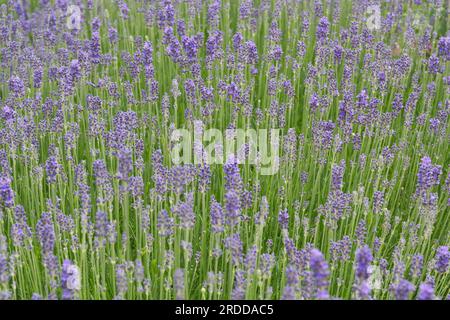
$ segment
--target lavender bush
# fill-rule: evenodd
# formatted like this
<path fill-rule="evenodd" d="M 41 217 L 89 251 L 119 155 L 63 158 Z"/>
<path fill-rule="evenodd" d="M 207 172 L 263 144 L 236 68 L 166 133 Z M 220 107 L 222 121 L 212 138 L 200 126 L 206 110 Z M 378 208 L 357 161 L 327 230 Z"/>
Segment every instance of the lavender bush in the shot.
<path fill-rule="evenodd" d="M 4 0 L 0 6 L 0 298 L 11 299 L 446 299 L 450 292 L 450 124 L 450 34 L 448 30 L 448 1 L 439 0 L 392 1 L 200 0 L 72 0 Z M 280 129 L 279 145 L 278 170 L 270 175 L 261 175 L 257 164 L 239 163 L 231 157 L 224 163 L 174 163 L 172 133 L 181 128 L 193 133 L 194 129 Z M 203 153 L 203 145 L 194 143 L 193 154 Z M 245 144 L 242 153 L 250 153 L 251 145 Z"/>

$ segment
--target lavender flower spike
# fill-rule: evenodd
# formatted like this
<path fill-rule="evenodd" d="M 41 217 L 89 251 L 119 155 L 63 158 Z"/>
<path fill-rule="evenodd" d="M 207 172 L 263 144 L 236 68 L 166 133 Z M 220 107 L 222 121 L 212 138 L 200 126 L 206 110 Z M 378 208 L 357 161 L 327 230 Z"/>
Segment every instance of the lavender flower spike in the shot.
<path fill-rule="evenodd" d="M 69 260 L 64 260 L 62 268 L 61 283 L 62 291 L 63 291 L 62 295 L 62 299 L 67 300 L 71 300 L 75 298 L 76 294 L 81 288 L 81 280 L 79 268 L 75 265 Z"/>

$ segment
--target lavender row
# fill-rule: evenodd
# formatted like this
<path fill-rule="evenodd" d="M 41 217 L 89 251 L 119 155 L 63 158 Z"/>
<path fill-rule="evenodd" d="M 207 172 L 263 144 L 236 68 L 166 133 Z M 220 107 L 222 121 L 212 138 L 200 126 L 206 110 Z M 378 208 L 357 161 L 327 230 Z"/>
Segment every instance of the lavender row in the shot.
<path fill-rule="evenodd" d="M 448 30 L 448 3 L 439 0 L 393 1 L 197 0 L 117 1 L 10 1 L 0 6 L 0 299 L 446 299 L 450 294 L 450 124 L 450 34 Z M 218 162 L 205 161 L 207 151 L 222 152 L 223 144 L 195 140 L 174 157 L 178 143 L 172 137 L 179 131 L 203 137 L 210 128 L 226 139 L 237 130 L 277 130 L 266 149 L 247 140 Z M 262 175 L 263 155 L 270 155 L 275 169 Z M 254 150 L 255 162 L 247 161 Z"/>

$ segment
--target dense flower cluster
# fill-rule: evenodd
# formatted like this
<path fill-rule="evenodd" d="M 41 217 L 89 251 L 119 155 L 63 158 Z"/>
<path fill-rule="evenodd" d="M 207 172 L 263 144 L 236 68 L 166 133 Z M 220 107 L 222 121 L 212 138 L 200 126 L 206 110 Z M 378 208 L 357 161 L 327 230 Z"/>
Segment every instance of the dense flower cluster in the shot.
<path fill-rule="evenodd" d="M 450 294 L 450 134 L 450 40 L 446 1 L 257 0 L 53 1 L 8 1 L 0 4 L 0 299 L 446 299 Z M 174 163 L 172 134 L 179 128 L 200 135 L 207 129 L 279 129 L 277 169 L 272 175 L 259 174 L 264 163 L 258 149 L 256 164 L 241 163 L 236 159 L 255 150 L 248 141 L 222 164 L 204 162 L 207 147 L 194 140 L 191 156 L 203 161 Z M 380 17 L 368 17 L 367 7 L 377 6 Z"/>

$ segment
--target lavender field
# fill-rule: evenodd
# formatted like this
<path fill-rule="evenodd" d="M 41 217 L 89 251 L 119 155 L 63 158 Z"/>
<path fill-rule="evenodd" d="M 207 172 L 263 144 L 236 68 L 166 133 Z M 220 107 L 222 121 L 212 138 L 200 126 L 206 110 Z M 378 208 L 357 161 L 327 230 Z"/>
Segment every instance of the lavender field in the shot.
<path fill-rule="evenodd" d="M 449 2 L 445 0 L 377 1 L 321 0 L 0 0 L 0 299 L 372 299 L 450 299 L 450 59 Z"/>

